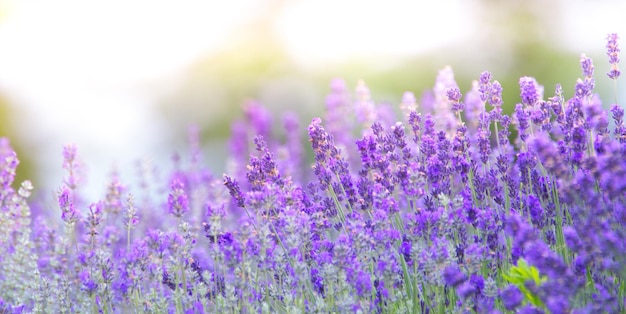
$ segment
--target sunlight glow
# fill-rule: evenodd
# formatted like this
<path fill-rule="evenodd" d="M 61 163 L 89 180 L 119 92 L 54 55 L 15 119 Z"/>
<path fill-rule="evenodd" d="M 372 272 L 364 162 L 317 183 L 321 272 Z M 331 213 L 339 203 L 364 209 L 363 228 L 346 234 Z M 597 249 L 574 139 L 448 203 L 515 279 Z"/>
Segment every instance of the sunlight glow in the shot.
<path fill-rule="evenodd" d="M 305 64 L 313 64 L 329 61 L 345 61 L 354 57 L 373 57 L 384 56 L 401 57 L 431 51 L 467 37 L 474 31 L 475 22 L 470 11 L 476 6 L 471 2 L 447 0 L 441 1 L 360 1 L 356 0 L 344 1 L 319 0 L 298 1 L 287 8 L 277 24 L 277 30 L 282 36 L 293 57 Z"/>
<path fill-rule="evenodd" d="M 137 158 L 126 154 L 131 149 L 138 154 L 156 151 L 163 133 L 154 107 L 164 94 L 177 88 L 186 72 L 195 62 L 218 51 L 233 41 L 233 36 L 244 29 L 250 37 L 256 36 L 253 30 L 242 27 L 275 5 L 276 11 L 269 22 L 276 38 L 292 59 L 307 70 L 357 59 L 377 58 L 385 60 L 385 64 L 404 57 L 433 52 L 479 33 L 475 12 L 478 1 L 445 0 L 437 1 L 350 1 L 319 0 L 279 1 L 246 0 L 242 1 L 175 1 L 121 0 L 99 1 L 63 0 L 53 1 L 19 0 L 0 0 L 0 92 L 16 106 L 20 121 L 13 124 L 21 131 L 20 139 L 40 148 L 50 154 L 59 154 L 62 146 L 69 142 L 76 143 L 90 162 L 108 165 L 118 157 Z M 564 6 L 564 43 L 573 42 L 575 52 L 582 47 L 597 47 L 609 31 L 626 35 L 620 13 L 626 11 L 626 7 L 613 1 L 589 2 L 578 0 Z M 610 11 L 614 15 L 603 17 L 599 15 Z M 614 5 L 625 10 L 610 10 Z M 593 27 L 589 27 L 589 20 L 594 20 Z M 586 10 L 590 6 L 597 9 Z"/>

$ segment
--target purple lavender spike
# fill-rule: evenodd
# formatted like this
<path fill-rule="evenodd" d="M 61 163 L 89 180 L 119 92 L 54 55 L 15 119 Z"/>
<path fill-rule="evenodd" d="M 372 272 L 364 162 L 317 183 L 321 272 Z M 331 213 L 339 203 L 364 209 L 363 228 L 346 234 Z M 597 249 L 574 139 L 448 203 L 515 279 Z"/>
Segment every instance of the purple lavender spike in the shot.
<path fill-rule="evenodd" d="M 609 62 L 611 65 L 611 70 L 607 74 L 610 78 L 616 80 L 620 75 L 620 73 L 618 65 L 620 60 L 619 55 L 620 50 L 618 46 L 617 40 L 620 39 L 616 33 L 612 33 L 607 36 L 607 55 L 609 58 Z"/>

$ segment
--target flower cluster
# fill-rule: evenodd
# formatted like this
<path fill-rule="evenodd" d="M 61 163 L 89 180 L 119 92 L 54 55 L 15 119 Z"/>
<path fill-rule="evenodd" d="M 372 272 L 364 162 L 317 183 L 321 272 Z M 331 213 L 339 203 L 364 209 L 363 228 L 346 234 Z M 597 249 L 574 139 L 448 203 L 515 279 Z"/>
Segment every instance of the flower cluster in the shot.
<path fill-rule="evenodd" d="M 440 72 L 432 92 L 418 101 L 412 92 L 405 93 L 398 109 L 403 114 L 395 121 L 392 108 L 375 104 L 364 82 L 359 82 L 354 101 L 342 80 L 333 80 L 325 118 L 314 118 L 307 128 L 313 162 L 307 165 L 304 132 L 293 114 L 284 116 L 285 136 L 272 136 L 271 114 L 256 102 L 246 105 L 245 121 L 233 125 L 232 156 L 227 174 L 217 178 L 203 165 L 197 130 L 191 130 L 189 160 L 178 159 L 174 170 L 166 179 L 156 177 L 149 162 L 140 163 L 140 189 L 133 191 L 113 172 L 102 200 L 89 203 L 81 193 L 81 166 L 77 148 L 70 144 L 63 149 L 65 177 L 60 183 L 55 205 L 27 200 L 34 186 L 26 180 L 16 191 L 13 183 L 18 160 L 7 139 L 0 139 L 0 313 L 44 312 L 59 313 L 355 313 L 589 313 L 626 311 L 626 131 L 623 108 L 614 102 L 607 111 L 596 94 L 593 61 L 583 55 L 580 62 L 582 76 L 572 85 L 573 97 L 565 100 L 561 85 L 556 86 L 554 96 L 545 98 L 543 87 L 532 77 L 519 78 L 520 100 L 511 116 L 503 113 L 502 86 L 489 72 L 483 72 L 464 97 L 449 67 Z M 617 34 L 608 36 L 609 78 L 619 78 Z M 59 219 L 49 219 L 42 211 L 55 211 Z"/>

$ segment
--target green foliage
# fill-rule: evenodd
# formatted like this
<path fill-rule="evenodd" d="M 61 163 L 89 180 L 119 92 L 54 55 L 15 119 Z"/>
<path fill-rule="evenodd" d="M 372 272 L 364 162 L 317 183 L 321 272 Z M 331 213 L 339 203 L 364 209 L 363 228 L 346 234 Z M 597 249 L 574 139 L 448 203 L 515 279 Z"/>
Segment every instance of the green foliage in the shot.
<path fill-rule="evenodd" d="M 541 276 L 537 268 L 529 265 L 524 259 L 519 259 L 517 265 L 510 268 L 508 273 L 503 274 L 503 278 L 508 282 L 516 286 L 522 293 L 525 296 L 525 300 L 538 307 L 545 307 L 541 299 L 526 287 L 527 282 L 531 281 L 534 285 L 539 286 L 548 280 L 546 276 Z"/>

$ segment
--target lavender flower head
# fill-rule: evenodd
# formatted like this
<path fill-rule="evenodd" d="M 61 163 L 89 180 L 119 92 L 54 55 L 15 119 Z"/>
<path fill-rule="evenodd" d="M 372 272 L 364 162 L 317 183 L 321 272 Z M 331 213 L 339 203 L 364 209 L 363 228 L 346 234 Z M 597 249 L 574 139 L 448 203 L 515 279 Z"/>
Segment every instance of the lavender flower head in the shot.
<path fill-rule="evenodd" d="M 620 39 L 616 33 L 608 34 L 607 41 L 607 55 L 609 58 L 609 62 L 611 65 L 611 70 L 607 74 L 610 79 L 616 80 L 620 76 L 620 72 L 618 67 L 619 59 L 619 54 L 620 50 L 618 46 L 617 40 Z"/>
<path fill-rule="evenodd" d="M 487 102 L 494 107 L 497 108 L 501 107 L 503 102 L 502 99 L 502 89 L 501 84 L 497 81 L 491 81 L 492 76 L 490 72 L 486 71 L 480 74 L 478 84 L 478 88 L 477 90 L 480 96 L 480 98 L 483 102 Z"/>
<path fill-rule="evenodd" d="M 459 88 L 457 87 L 452 87 L 454 88 L 450 88 L 446 89 L 446 95 L 448 99 L 448 101 L 452 104 L 451 109 L 454 113 L 459 113 L 463 110 L 464 104 L 460 101 L 462 96 Z"/>
<path fill-rule="evenodd" d="M 63 223 L 49 223 L 43 215 L 41 200 L 31 197 L 32 184 L 25 180 L 18 192 L 14 180 L 18 160 L 7 139 L 0 138 L 0 313 L 131 313 L 268 313 L 281 312 L 342 313 L 464 313 L 626 313 L 626 247 L 623 240 L 626 236 L 626 131 L 623 108 L 616 103 L 607 112 L 593 90 L 593 62 L 583 54 L 580 61 L 582 73 L 571 98 L 565 100 L 559 84 L 553 96 L 544 102 L 542 87 L 531 77 L 520 78 L 520 99 L 512 114 L 502 106 L 502 86 L 484 71 L 464 97 L 449 67 L 440 71 L 434 88 L 426 92 L 418 108 L 414 94 L 406 92 L 399 107 L 403 117 L 374 103 L 365 84 L 360 82 L 353 102 L 343 80 L 332 81 L 325 122 L 315 117 L 308 126 L 309 143 L 305 143 L 297 116 L 286 114 L 282 137 L 274 136 L 270 112 L 254 101 L 244 107 L 245 121 L 234 128 L 232 157 L 237 166 L 219 184 L 202 164 L 197 133 L 191 132 L 189 162 L 177 162 L 169 177 L 143 176 L 136 206 L 131 191 L 114 174 L 101 199 L 88 199 L 77 192 L 79 166 L 76 145 L 67 145 L 62 152 L 66 177 L 56 196 Z M 618 75 L 617 35 L 611 34 L 607 45 L 614 83 Z M 521 140 L 511 143 L 511 121 Z M 306 161 L 304 150 L 310 151 L 312 160 Z"/>
<path fill-rule="evenodd" d="M 592 77 L 594 73 L 594 67 L 592 59 L 591 59 L 584 54 L 581 54 L 580 63 L 582 70 L 583 76 L 586 77 Z"/>
<path fill-rule="evenodd" d="M 578 78 L 576 85 L 576 96 L 581 97 L 588 97 L 592 95 L 593 90 L 595 86 L 595 79 L 593 78 L 594 68 L 592 60 L 585 55 L 586 54 L 581 54 L 580 64 L 582 71 L 583 79 Z"/>
<path fill-rule="evenodd" d="M 168 197 L 168 211 L 176 217 L 179 218 L 186 213 L 189 209 L 189 201 L 186 193 L 184 189 L 185 187 L 183 182 L 179 178 L 175 178 L 171 185 L 171 191 Z"/>
<path fill-rule="evenodd" d="M 79 215 L 75 208 L 72 192 L 68 188 L 64 186 L 59 193 L 58 199 L 58 203 L 61 209 L 62 213 L 62 219 L 66 224 L 70 225 L 75 223 L 78 219 Z"/>
<path fill-rule="evenodd" d="M 75 144 L 68 144 L 63 147 L 63 155 L 64 159 L 63 164 L 63 168 L 67 170 L 68 172 L 65 182 L 69 188 L 73 190 L 77 187 L 80 182 L 81 178 L 81 166 L 77 156 L 77 148 Z"/>
<path fill-rule="evenodd" d="M 481 96 L 481 101 L 486 102 L 488 98 L 490 93 L 490 89 L 491 73 L 487 71 L 485 71 L 481 73 L 479 80 L 479 86 L 478 90 Z"/>
<path fill-rule="evenodd" d="M 502 97 L 502 88 L 500 83 L 496 80 L 491 83 L 490 90 L 490 97 L 488 101 L 491 105 L 495 107 L 501 107 L 503 102 Z"/>
<path fill-rule="evenodd" d="M 534 78 L 530 77 L 521 77 L 519 80 L 520 92 L 520 96 L 523 104 L 527 106 L 533 106 L 540 98 L 542 93 L 542 89 Z"/>
<path fill-rule="evenodd" d="M 235 203 L 238 207 L 244 207 L 245 205 L 244 197 L 237 181 L 237 180 L 225 174 L 223 175 L 224 179 L 223 184 L 227 187 L 231 196 Z"/>

